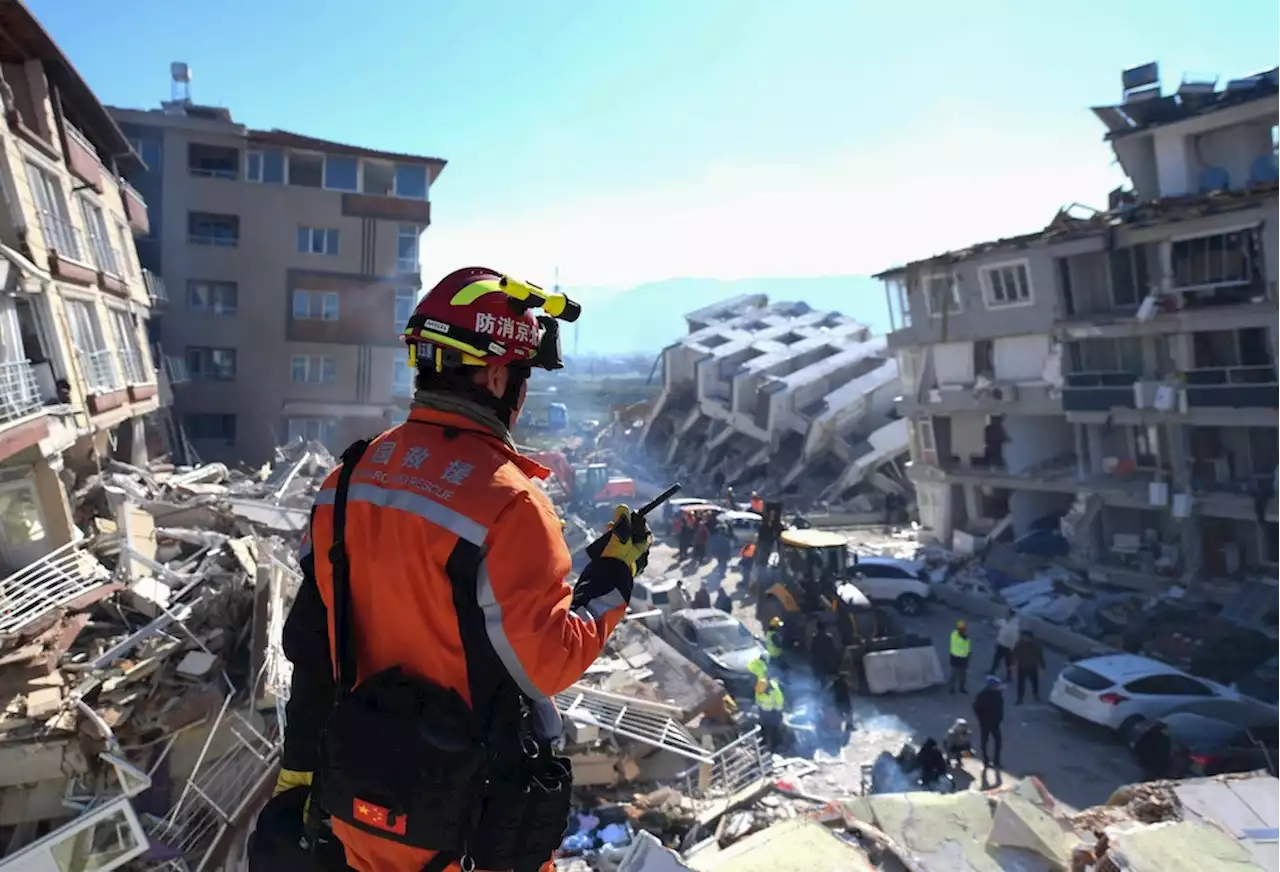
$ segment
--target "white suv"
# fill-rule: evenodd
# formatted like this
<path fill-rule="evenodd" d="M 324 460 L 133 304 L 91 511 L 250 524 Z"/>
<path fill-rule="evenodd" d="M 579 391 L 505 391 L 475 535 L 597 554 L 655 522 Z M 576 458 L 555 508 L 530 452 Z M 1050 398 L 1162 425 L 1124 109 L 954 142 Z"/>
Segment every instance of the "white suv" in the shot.
<path fill-rule="evenodd" d="M 850 561 L 851 581 L 873 604 L 892 604 L 903 616 L 915 616 L 921 614 L 926 604 L 932 597 L 932 590 L 927 573 L 922 563 L 905 559 L 880 556 L 862 556 L 851 552 Z"/>

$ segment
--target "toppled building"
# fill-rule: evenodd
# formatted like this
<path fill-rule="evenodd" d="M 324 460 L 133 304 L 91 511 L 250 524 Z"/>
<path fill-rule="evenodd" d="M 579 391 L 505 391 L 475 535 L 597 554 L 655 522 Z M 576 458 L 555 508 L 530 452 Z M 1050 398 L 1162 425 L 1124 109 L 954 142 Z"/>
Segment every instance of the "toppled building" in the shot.
<path fill-rule="evenodd" d="M 1234 591 L 1254 578 L 1275 580 L 1277 560 L 1276 472 L 1277 468 L 1277 174 L 1274 135 L 1277 106 L 1277 70 L 1228 83 L 1225 89 L 1186 80 L 1176 95 L 1161 95 L 1154 65 L 1126 72 L 1124 103 L 1093 110 L 1109 126 L 1107 137 L 1133 186 L 1113 193 L 1106 212 L 1065 209 L 1044 230 L 952 252 L 883 272 L 895 329 L 888 338 L 902 369 L 900 412 L 911 421 L 911 477 L 915 483 L 921 523 L 941 543 L 968 552 L 1011 529 L 1017 538 L 1038 531 L 1049 551 L 1077 555 L 1096 579 L 1161 589 L 1177 578 Z"/>
<path fill-rule="evenodd" d="M 745 295 L 687 314 L 689 334 L 663 351 L 664 386 L 641 438 L 650 458 L 678 472 L 681 479 L 718 489 L 724 486 L 751 487 L 794 495 L 802 502 L 841 500 L 870 485 L 870 493 L 906 494 L 909 486 L 896 461 L 907 452 L 907 428 L 894 411 L 894 399 L 900 390 L 897 362 L 887 353 L 884 338 L 872 337 L 867 327 L 839 313 L 815 311 L 802 302 L 769 303 L 764 295 Z"/>

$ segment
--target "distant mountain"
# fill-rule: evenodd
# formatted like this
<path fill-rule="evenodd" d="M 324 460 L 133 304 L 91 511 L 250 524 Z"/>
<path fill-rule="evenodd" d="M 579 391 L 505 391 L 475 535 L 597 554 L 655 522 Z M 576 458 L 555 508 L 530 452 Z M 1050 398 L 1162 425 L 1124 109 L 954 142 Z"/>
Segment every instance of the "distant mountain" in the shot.
<path fill-rule="evenodd" d="M 876 335 L 888 331 L 889 324 L 882 282 L 863 276 L 832 276 L 815 278 L 761 278 L 734 280 L 679 278 L 647 283 L 622 291 L 565 287 L 566 294 L 581 300 L 584 312 L 577 325 L 563 325 L 562 344 L 565 355 L 613 355 L 656 352 L 687 333 L 685 314 L 726 299 L 745 294 L 766 294 L 771 302 L 803 301 L 816 310 L 838 311 L 868 325 Z"/>

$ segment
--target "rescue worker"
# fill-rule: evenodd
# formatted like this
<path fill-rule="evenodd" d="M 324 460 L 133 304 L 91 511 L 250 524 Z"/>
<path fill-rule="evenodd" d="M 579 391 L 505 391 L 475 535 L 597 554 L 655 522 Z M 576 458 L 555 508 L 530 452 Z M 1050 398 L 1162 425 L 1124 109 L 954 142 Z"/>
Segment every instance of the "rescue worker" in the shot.
<path fill-rule="evenodd" d="M 749 505 L 750 511 L 758 514 L 762 514 L 764 509 L 764 501 L 756 491 L 752 491 Z"/>
<path fill-rule="evenodd" d="M 765 656 L 757 656 L 747 664 L 747 670 L 759 680 L 764 679 L 768 677 L 768 662 Z"/>
<path fill-rule="evenodd" d="M 945 735 L 943 743 L 944 750 L 949 760 L 954 767 L 960 768 L 964 755 L 972 753 L 972 734 L 967 720 L 963 718 L 957 718 Z"/>
<path fill-rule="evenodd" d="M 973 708 L 979 728 L 980 742 L 984 771 L 993 766 L 999 771 L 1002 746 L 1001 726 L 1004 714 L 1004 702 L 1002 685 L 998 676 L 988 675 L 985 679 L 985 686 L 974 698 Z M 988 749 L 989 739 L 993 744 L 993 750 L 989 754 Z"/>
<path fill-rule="evenodd" d="M 756 541 L 751 541 L 744 545 L 740 551 L 740 559 L 739 566 L 744 580 L 749 580 L 756 552 Z"/>
<path fill-rule="evenodd" d="M 781 617 L 775 616 L 769 620 L 765 635 L 765 647 L 771 661 L 778 660 L 782 657 L 784 649 L 783 640 L 784 621 Z"/>
<path fill-rule="evenodd" d="M 548 870 L 562 834 L 572 780 L 551 753 L 560 724 L 551 696 L 568 688 L 597 657 L 630 603 L 634 576 L 646 566 L 651 538 L 643 518 L 621 505 L 575 586 L 566 581 L 572 563 L 554 507 L 533 481 L 549 471 L 517 452 L 510 430 L 523 405 L 532 368 L 561 369 L 557 323 L 529 310 L 574 304 L 480 267 L 448 274 L 419 302 L 403 334 L 417 381 L 408 421 L 344 452 L 342 465 L 328 475 L 316 499 L 299 557 L 304 578 L 284 628 L 284 649 L 294 668 L 277 794 L 315 787 L 305 819 L 309 843 L 324 842 L 319 822 L 325 814 L 351 868 L 365 872 L 478 869 Z"/>
<path fill-rule="evenodd" d="M 696 519 L 691 512 L 681 509 L 679 513 L 681 523 L 678 532 L 678 542 L 679 546 L 678 559 L 683 562 L 687 557 L 693 545 L 697 527 Z"/>
<path fill-rule="evenodd" d="M 949 645 L 950 674 L 948 683 L 949 693 L 954 694 L 957 690 L 962 694 L 967 694 L 967 672 L 971 648 L 971 641 L 968 634 L 966 621 L 962 619 L 957 622 L 955 630 L 951 633 Z"/>
<path fill-rule="evenodd" d="M 1015 610 L 1010 608 L 1003 619 L 997 623 L 997 635 L 995 652 L 989 672 L 997 675 L 1001 665 L 1005 665 L 1005 677 L 1007 682 L 1013 678 L 1013 667 L 1012 652 L 1021 635 L 1019 616 Z"/>
<path fill-rule="evenodd" d="M 726 490 L 726 508 L 731 511 L 736 510 L 734 489 L 730 485 Z"/>
<path fill-rule="evenodd" d="M 781 751 L 785 743 L 784 723 L 783 716 L 785 704 L 783 692 L 777 680 L 772 678 L 762 678 L 757 680 L 755 687 L 755 701 L 759 715 L 759 719 L 766 743 L 772 751 Z"/>
<path fill-rule="evenodd" d="M 1017 679 L 1016 688 L 1016 704 L 1023 704 L 1026 686 L 1029 684 L 1035 701 L 1040 702 L 1039 687 L 1039 673 L 1046 665 L 1043 647 L 1031 630 L 1023 630 L 1011 653 Z"/>

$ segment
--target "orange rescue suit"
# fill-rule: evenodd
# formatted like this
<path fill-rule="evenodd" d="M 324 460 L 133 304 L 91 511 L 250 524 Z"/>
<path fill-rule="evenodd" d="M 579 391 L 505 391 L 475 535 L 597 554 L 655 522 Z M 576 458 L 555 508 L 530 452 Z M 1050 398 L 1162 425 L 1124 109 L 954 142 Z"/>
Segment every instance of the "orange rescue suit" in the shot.
<path fill-rule="evenodd" d="M 460 540 L 482 548 L 479 567 L 452 571 L 471 574 L 461 582 L 475 584 L 488 638 L 513 681 L 531 698 L 549 697 L 570 687 L 596 658 L 627 607 L 618 592 L 572 609 L 571 561 L 553 505 L 531 479 L 545 477 L 549 470 L 517 453 L 509 444 L 462 415 L 415 408 L 406 422 L 373 439 L 351 477 L 345 535 L 349 555 L 358 681 L 397 664 L 470 700 L 465 657 L 453 602 L 449 560 Z M 333 832 L 344 844 L 348 864 L 363 872 L 394 872 L 420 869 L 435 853 L 371 835 L 333 818 Z M 310 533 L 315 579 L 328 614 L 329 651 L 334 649 L 331 565 L 328 561 L 337 470 L 329 474 L 316 500 Z"/>

